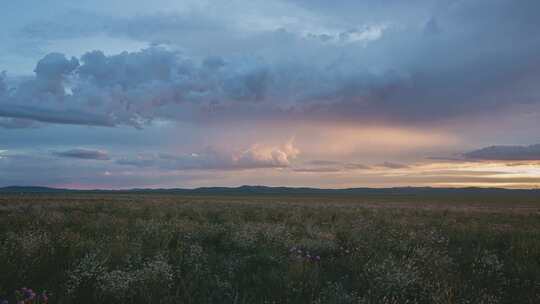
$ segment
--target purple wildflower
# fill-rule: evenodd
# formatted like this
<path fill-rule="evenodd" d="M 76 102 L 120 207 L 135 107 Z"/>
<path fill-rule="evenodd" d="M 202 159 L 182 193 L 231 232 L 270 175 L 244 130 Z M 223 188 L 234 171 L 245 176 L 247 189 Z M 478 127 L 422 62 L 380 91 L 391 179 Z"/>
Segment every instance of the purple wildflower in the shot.
<path fill-rule="evenodd" d="M 43 292 L 41 295 L 41 299 L 43 303 L 48 303 L 48 296 L 46 292 Z"/>
<path fill-rule="evenodd" d="M 321 258 L 319 257 L 321 256 L 315 255 L 317 256 L 312 256 L 308 255 L 307 258 L 308 259 L 313 262 L 319 262 Z"/>
<path fill-rule="evenodd" d="M 34 299 L 36 295 L 34 291 L 32 289 L 26 288 L 21 288 L 22 292 L 25 299 L 23 300 L 29 301 L 27 300 L 32 300 Z"/>

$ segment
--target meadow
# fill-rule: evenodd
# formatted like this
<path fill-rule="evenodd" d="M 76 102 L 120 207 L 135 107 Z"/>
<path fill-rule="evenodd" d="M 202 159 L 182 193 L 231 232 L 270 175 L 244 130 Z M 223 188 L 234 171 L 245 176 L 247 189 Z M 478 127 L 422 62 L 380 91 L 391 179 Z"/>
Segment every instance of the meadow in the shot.
<path fill-rule="evenodd" d="M 126 303 L 396 303 L 540 303 L 540 197 L 475 196 L 471 197 L 368 196 L 338 195 L 331 196 L 271 195 L 189 195 L 124 193 L 110 194 L 88 193 L 60 194 L 0 194 L 0 298 L 13 303 Z"/>

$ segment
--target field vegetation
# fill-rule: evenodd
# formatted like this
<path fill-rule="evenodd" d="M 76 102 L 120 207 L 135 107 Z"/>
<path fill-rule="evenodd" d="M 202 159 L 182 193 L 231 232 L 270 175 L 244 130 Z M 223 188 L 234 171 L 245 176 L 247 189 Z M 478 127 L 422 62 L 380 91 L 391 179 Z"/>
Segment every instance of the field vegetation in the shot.
<path fill-rule="evenodd" d="M 512 200 L 502 197 L 409 197 L 391 196 L 387 197 L 270 195 L 250 196 L 169 195 L 163 194 L 6 194 L 0 196 L 0 299 L 15 303 L 46 303 L 311 303 L 540 303 L 540 198 L 531 197 Z"/>

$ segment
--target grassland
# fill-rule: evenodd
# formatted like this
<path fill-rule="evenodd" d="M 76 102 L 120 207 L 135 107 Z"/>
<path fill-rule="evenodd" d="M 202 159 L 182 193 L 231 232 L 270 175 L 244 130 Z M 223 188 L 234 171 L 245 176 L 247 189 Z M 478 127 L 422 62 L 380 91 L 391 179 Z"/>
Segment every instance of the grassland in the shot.
<path fill-rule="evenodd" d="M 50 303 L 381 303 L 540 303 L 540 198 L 533 196 L 389 196 L 355 196 L 351 195 L 313 196 L 291 195 L 232 196 L 145 194 L 26 194 L 0 194 L 0 297 L 14 302 L 14 291 L 24 286 L 49 293 Z"/>

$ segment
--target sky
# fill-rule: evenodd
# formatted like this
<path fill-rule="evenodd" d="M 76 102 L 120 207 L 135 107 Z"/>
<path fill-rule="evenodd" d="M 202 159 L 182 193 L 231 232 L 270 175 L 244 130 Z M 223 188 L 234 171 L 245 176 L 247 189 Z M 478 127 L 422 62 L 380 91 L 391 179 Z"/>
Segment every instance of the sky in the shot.
<path fill-rule="evenodd" d="M 0 186 L 31 185 L 85 189 L 157 188 L 255 185 L 335 188 L 416 186 L 537 188 L 540 184 L 540 35 L 539 0 L 345 0 L 337 2 L 322 0 L 242 0 L 220 1 L 196 0 L 115 1 L 109 0 L 20 0 L 1 3 L 0 20 Z"/>

